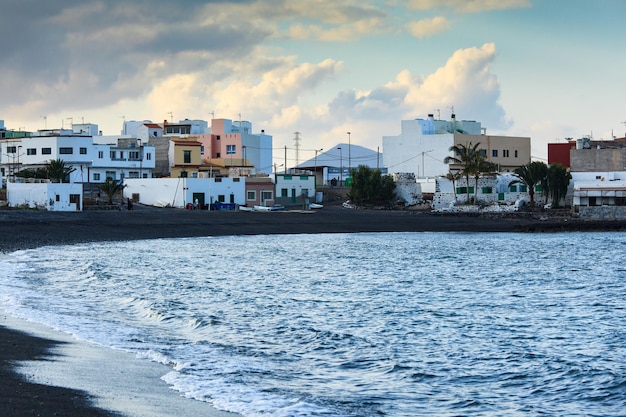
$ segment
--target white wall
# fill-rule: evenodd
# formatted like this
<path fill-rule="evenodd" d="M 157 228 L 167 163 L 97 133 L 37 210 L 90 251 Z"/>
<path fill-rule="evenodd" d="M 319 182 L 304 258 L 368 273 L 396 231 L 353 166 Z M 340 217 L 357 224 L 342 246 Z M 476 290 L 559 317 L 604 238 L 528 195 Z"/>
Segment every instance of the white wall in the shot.
<path fill-rule="evenodd" d="M 39 208 L 46 209 L 50 211 L 81 211 L 82 207 L 83 189 L 82 184 L 75 184 L 67 183 L 63 184 L 53 183 L 13 183 L 9 182 L 7 185 L 7 194 L 8 206 L 13 207 L 27 206 L 30 208 Z M 80 203 L 78 206 L 74 203 L 70 203 L 70 194 L 76 194 L 80 195 Z"/>
<path fill-rule="evenodd" d="M 287 178 L 281 174 L 276 176 L 276 197 L 280 198 L 282 195 L 281 190 L 285 188 L 288 190 L 288 197 L 292 197 L 292 189 L 296 189 L 295 193 L 296 197 L 300 197 L 303 193 L 303 189 L 307 191 L 310 198 L 315 198 L 315 176 L 313 175 L 304 176 L 298 175 L 293 175 L 289 176 L 287 173 Z"/>
<path fill-rule="evenodd" d="M 139 193 L 139 202 L 143 204 L 161 207 L 170 207 L 184 208 L 186 204 L 193 202 L 193 193 L 205 193 L 205 204 L 217 201 L 219 195 L 225 196 L 225 202 L 229 204 L 231 193 L 234 197 L 235 204 L 245 205 L 245 178 L 222 178 L 220 182 L 213 178 L 155 178 L 153 179 L 125 179 L 124 197 L 128 198 Z"/>
<path fill-rule="evenodd" d="M 397 136 L 383 136 L 383 147 L 384 161 L 389 173 L 414 173 L 417 178 L 426 177 L 433 177 L 444 175 L 448 172 L 448 165 L 443 163 L 444 158 L 451 155 L 449 149 L 454 143 L 454 135 L 449 133 L 424 135 L 418 120 L 402 120 L 401 125 L 401 134 Z"/>

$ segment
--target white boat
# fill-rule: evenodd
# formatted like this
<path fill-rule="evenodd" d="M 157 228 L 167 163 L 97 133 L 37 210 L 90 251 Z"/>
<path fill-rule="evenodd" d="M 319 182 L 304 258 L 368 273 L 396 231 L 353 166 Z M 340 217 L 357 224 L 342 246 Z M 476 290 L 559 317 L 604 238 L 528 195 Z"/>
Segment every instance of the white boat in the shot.
<path fill-rule="evenodd" d="M 271 211 L 284 210 L 285 207 L 281 205 L 265 206 L 259 206 L 255 205 L 254 208 L 255 211 Z"/>
<path fill-rule="evenodd" d="M 239 210 L 242 211 L 251 212 L 255 210 L 255 208 L 253 207 L 243 206 L 239 206 Z"/>
<path fill-rule="evenodd" d="M 309 205 L 310 209 L 319 209 L 323 208 L 323 205 L 315 203 L 312 203 Z"/>

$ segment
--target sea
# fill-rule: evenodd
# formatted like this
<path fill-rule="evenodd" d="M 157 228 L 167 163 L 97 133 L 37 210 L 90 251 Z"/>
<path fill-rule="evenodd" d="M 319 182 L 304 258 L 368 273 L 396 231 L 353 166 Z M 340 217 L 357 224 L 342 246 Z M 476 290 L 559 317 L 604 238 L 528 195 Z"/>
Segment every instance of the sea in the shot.
<path fill-rule="evenodd" d="M 170 366 L 163 379 L 183 395 L 244 416 L 364 416 L 626 416 L 626 233 L 378 233 L 235 236 L 79 244 L 18 251 L 0 257 L 0 309 L 63 331 L 79 339 L 135 353 L 139 360 L 157 361 Z"/>

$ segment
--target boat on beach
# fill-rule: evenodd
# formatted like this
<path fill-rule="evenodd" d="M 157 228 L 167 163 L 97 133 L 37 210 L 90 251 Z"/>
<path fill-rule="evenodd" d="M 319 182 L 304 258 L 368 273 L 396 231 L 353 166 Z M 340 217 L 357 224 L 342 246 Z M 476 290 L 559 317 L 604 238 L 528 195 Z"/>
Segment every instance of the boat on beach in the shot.
<path fill-rule="evenodd" d="M 312 203 L 309 205 L 310 209 L 319 209 L 323 208 L 323 205 L 322 204 Z"/>
<path fill-rule="evenodd" d="M 255 205 L 254 208 L 255 211 L 262 211 L 266 212 L 273 211 L 283 210 L 286 208 L 282 205 L 263 206 Z"/>

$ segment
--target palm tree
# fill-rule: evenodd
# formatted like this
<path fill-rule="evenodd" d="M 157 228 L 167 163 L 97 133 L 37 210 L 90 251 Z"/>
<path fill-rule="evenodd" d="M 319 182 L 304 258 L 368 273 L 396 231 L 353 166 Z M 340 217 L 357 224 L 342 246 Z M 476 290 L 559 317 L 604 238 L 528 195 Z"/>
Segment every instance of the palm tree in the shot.
<path fill-rule="evenodd" d="M 543 183 L 543 190 L 544 194 L 550 196 L 553 207 L 559 207 L 559 201 L 564 198 L 567 192 L 572 176 L 563 165 L 556 163 L 549 166 Z"/>
<path fill-rule="evenodd" d="M 107 196 L 109 200 L 109 204 L 113 204 L 113 199 L 115 195 L 122 191 L 125 185 L 111 178 L 107 178 L 105 182 L 99 187 L 102 192 Z"/>
<path fill-rule="evenodd" d="M 464 145 L 462 144 L 454 145 L 449 148 L 449 152 L 453 152 L 454 156 L 449 156 L 444 159 L 444 163 L 447 164 L 453 163 L 461 166 L 459 174 L 465 177 L 466 181 L 467 204 L 470 202 L 469 191 L 469 181 L 470 175 L 474 175 L 477 168 L 475 167 L 476 159 L 476 155 L 478 153 L 478 147 L 480 143 L 474 145 L 470 142 Z"/>
<path fill-rule="evenodd" d="M 481 175 L 486 174 L 491 175 L 498 172 L 498 165 L 492 162 L 487 159 L 486 153 L 478 151 L 474 155 L 474 165 L 473 167 L 475 183 L 475 190 L 474 201 L 477 202 L 478 186 L 478 182 Z"/>
<path fill-rule="evenodd" d="M 514 170 L 514 174 L 517 178 L 509 183 L 509 186 L 519 183 L 523 184 L 527 186 L 530 200 L 530 206 L 533 207 L 535 206 L 534 196 L 535 192 L 535 186 L 545 181 L 548 168 L 544 162 L 538 161 L 533 161 Z"/>
<path fill-rule="evenodd" d="M 62 159 L 55 159 L 50 161 L 46 164 L 46 168 L 48 176 L 52 181 L 52 182 L 59 183 L 66 181 L 70 173 L 75 172 L 76 168 L 66 165 Z"/>
<path fill-rule="evenodd" d="M 454 195 L 454 200 L 455 204 L 457 200 L 456 189 L 456 185 L 455 187 L 456 182 L 460 177 L 460 173 L 458 172 L 453 172 L 451 171 L 446 174 L 445 178 L 452 182 L 453 191 Z"/>

